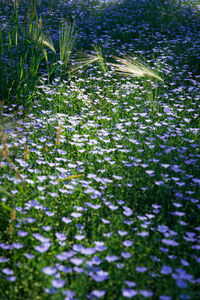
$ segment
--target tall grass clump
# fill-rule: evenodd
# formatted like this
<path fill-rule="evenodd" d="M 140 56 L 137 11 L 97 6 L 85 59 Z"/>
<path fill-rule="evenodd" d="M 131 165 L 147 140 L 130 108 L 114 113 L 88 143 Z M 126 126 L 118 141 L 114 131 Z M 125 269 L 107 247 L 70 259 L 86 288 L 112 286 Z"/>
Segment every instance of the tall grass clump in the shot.
<path fill-rule="evenodd" d="M 75 22 L 72 24 L 70 24 L 66 22 L 62 22 L 59 28 L 59 47 L 60 61 L 63 71 L 66 73 L 69 62 L 70 57 L 73 51 L 77 41 L 77 38 L 78 32 L 74 32 Z"/>

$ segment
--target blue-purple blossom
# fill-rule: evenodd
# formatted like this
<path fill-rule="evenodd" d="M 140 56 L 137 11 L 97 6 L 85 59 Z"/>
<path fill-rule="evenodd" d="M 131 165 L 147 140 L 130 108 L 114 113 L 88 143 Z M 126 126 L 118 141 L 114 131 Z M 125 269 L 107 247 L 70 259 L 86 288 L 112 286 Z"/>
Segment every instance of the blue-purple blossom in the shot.
<path fill-rule="evenodd" d="M 127 259 L 133 256 L 132 255 L 130 252 L 121 252 L 121 256 L 125 259 Z"/>
<path fill-rule="evenodd" d="M 159 300 L 172 300 L 172 297 L 170 296 L 160 295 L 159 298 Z"/>
<path fill-rule="evenodd" d="M 140 293 L 143 297 L 148 298 L 153 296 L 153 293 L 151 291 L 145 290 L 140 290 Z"/>
<path fill-rule="evenodd" d="M 56 238 L 60 241 L 65 241 L 66 239 L 66 235 L 62 233 L 55 233 Z"/>
<path fill-rule="evenodd" d="M 28 259 L 33 259 L 34 257 L 34 255 L 33 254 L 25 253 L 24 256 Z"/>
<path fill-rule="evenodd" d="M 137 295 L 137 291 L 129 288 L 124 288 L 126 289 L 122 289 L 122 293 L 123 297 L 130 298 L 131 298 Z"/>
<path fill-rule="evenodd" d="M 18 236 L 23 237 L 27 236 L 28 234 L 29 233 L 25 231 L 21 231 L 21 230 L 17 232 Z"/>
<path fill-rule="evenodd" d="M 96 297 L 99 298 L 103 297 L 106 293 L 106 291 L 102 290 L 93 290 L 91 293 L 91 295 Z"/>
<path fill-rule="evenodd" d="M 32 235 L 38 240 L 43 243 L 47 243 L 50 242 L 50 239 L 43 236 L 43 235 L 37 233 Z"/>
<path fill-rule="evenodd" d="M 14 271 L 8 268 L 3 268 L 2 270 L 2 274 L 3 273 L 7 275 L 14 275 Z"/>
<path fill-rule="evenodd" d="M 160 273 L 163 274 L 167 275 L 172 273 L 172 268 L 169 266 L 163 265 L 161 270 Z"/>
<path fill-rule="evenodd" d="M 109 276 L 108 272 L 107 272 L 100 270 L 101 271 L 97 271 L 96 274 L 93 274 L 91 275 L 94 281 L 98 282 L 102 282 L 103 281 L 108 280 Z"/>
<path fill-rule="evenodd" d="M 77 266 L 81 265 L 84 261 L 84 259 L 80 258 L 72 258 L 71 257 L 70 262 Z"/>
<path fill-rule="evenodd" d="M 57 271 L 58 270 L 54 267 L 50 267 L 49 266 L 42 268 L 42 272 L 46 274 L 47 275 L 54 275 Z"/>
<path fill-rule="evenodd" d="M 104 258 L 109 262 L 114 262 L 118 260 L 120 258 L 118 256 L 112 255 L 108 255 Z"/>
<path fill-rule="evenodd" d="M 162 239 L 162 243 L 166 244 L 165 245 L 173 246 L 177 246 L 180 244 L 175 241 L 170 239 Z"/>
<path fill-rule="evenodd" d="M 53 279 L 51 283 L 52 283 L 52 287 L 57 288 L 57 289 L 61 288 L 65 285 L 66 281 L 61 279 Z"/>
<path fill-rule="evenodd" d="M 8 259 L 5 257 L 0 257 L 0 263 L 4 263 L 8 262 Z"/>
<path fill-rule="evenodd" d="M 96 248 L 85 248 L 80 251 L 83 255 L 91 255 L 95 253 L 96 252 Z"/>
<path fill-rule="evenodd" d="M 187 288 L 188 286 L 187 282 L 186 281 L 182 279 L 178 279 L 176 282 L 176 285 L 180 288 Z"/>
<path fill-rule="evenodd" d="M 125 281 L 125 284 L 129 287 L 135 287 L 136 285 L 136 283 L 131 281 Z"/>
<path fill-rule="evenodd" d="M 129 240 L 125 240 L 125 242 L 124 240 L 122 244 L 126 247 L 131 247 L 133 244 L 133 242 Z"/>
<path fill-rule="evenodd" d="M 142 267 L 136 267 L 136 271 L 139 272 L 141 272 L 142 273 L 147 271 L 147 269 L 148 268 L 144 267 L 140 266 Z"/>
<path fill-rule="evenodd" d="M 41 253 L 43 253 L 47 251 L 48 251 L 51 246 L 51 243 L 47 242 L 48 243 L 43 243 L 40 245 L 34 247 L 35 249 L 36 250 Z"/>
<path fill-rule="evenodd" d="M 69 290 L 63 290 L 62 293 L 64 295 L 69 299 L 72 299 L 75 295 L 75 293 L 73 291 Z"/>
<path fill-rule="evenodd" d="M 75 254 L 75 252 L 73 251 L 69 251 L 67 252 L 63 252 L 60 254 L 56 255 L 56 258 L 61 261 L 64 261 L 74 256 Z"/>
<path fill-rule="evenodd" d="M 78 218 L 82 216 L 82 213 L 74 212 L 75 213 L 71 213 L 71 216 L 75 218 Z"/>
<path fill-rule="evenodd" d="M 6 279 L 8 281 L 13 282 L 18 278 L 15 276 L 7 276 Z"/>

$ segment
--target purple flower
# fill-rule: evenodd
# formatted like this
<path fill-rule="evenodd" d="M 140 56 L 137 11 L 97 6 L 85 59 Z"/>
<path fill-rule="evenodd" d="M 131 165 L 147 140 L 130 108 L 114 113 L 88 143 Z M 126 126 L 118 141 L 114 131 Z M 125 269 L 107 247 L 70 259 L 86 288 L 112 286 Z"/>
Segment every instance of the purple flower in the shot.
<path fill-rule="evenodd" d="M 156 181 L 155 184 L 159 186 L 164 185 L 164 181 Z"/>
<path fill-rule="evenodd" d="M 49 294 L 53 294 L 57 293 L 57 289 L 53 288 L 45 288 L 45 293 Z"/>
<path fill-rule="evenodd" d="M 83 273 L 84 271 L 84 269 L 79 267 L 73 267 L 74 272 L 79 273 Z"/>
<path fill-rule="evenodd" d="M 125 240 L 123 243 L 124 246 L 127 247 L 131 247 L 133 244 L 133 242 L 129 240 Z"/>
<path fill-rule="evenodd" d="M 177 246 L 180 244 L 174 241 L 175 240 L 167 239 L 162 239 L 162 243 L 163 243 L 170 246 Z"/>
<path fill-rule="evenodd" d="M 27 219 L 27 223 L 30 224 L 35 222 L 36 220 L 36 219 L 29 217 Z"/>
<path fill-rule="evenodd" d="M 136 234 L 139 236 L 140 236 L 144 237 L 149 235 L 149 233 L 145 231 L 143 231 Z"/>
<path fill-rule="evenodd" d="M 81 240 L 85 238 L 85 235 L 77 235 L 79 234 L 75 235 L 75 239 L 80 240 Z"/>
<path fill-rule="evenodd" d="M 180 288 L 187 288 L 188 286 L 187 282 L 181 279 L 179 279 L 176 281 L 176 285 Z"/>
<path fill-rule="evenodd" d="M 78 218 L 82 216 L 82 213 L 74 212 L 70 214 L 72 215 L 71 216 L 75 218 Z"/>
<path fill-rule="evenodd" d="M 47 243 L 50 242 L 50 239 L 45 237 L 42 235 L 38 233 L 32 235 L 38 240 L 43 243 Z"/>
<path fill-rule="evenodd" d="M 75 265 L 79 266 L 80 265 L 84 262 L 84 259 L 80 258 L 71 258 L 70 261 L 72 263 Z"/>
<path fill-rule="evenodd" d="M 51 247 L 51 243 L 47 243 L 49 242 L 45 243 L 44 243 L 38 246 L 33 247 L 36 248 L 34 249 L 41 253 L 43 253 L 47 251 L 49 251 L 47 250 Z"/>
<path fill-rule="evenodd" d="M 136 285 L 136 283 L 131 281 L 125 281 L 126 285 L 129 287 L 135 287 Z"/>
<path fill-rule="evenodd" d="M 122 289 L 122 295 L 127 298 L 131 298 L 137 295 L 137 291 L 132 289 L 126 288 L 127 289 Z"/>
<path fill-rule="evenodd" d="M 103 233 L 104 238 L 105 237 L 109 237 L 108 238 L 112 236 L 112 232 L 108 232 L 110 233 Z"/>
<path fill-rule="evenodd" d="M 101 219 L 104 224 L 110 224 L 110 221 L 103 218 L 101 218 Z"/>
<path fill-rule="evenodd" d="M 124 236 L 128 234 L 128 232 L 119 230 L 118 233 L 120 236 Z"/>
<path fill-rule="evenodd" d="M 94 248 L 85 248 L 81 250 L 81 253 L 84 255 L 91 255 L 95 253 L 96 251 L 96 249 Z"/>
<path fill-rule="evenodd" d="M 159 248 L 161 252 L 166 253 L 170 250 L 169 249 L 162 247 Z"/>
<path fill-rule="evenodd" d="M 108 279 L 109 277 L 108 272 L 107 272 L 100 270 L 101 271 L 97 271 L 96 274 L 92 274 L 93 281 L 94 280 L 97 282 L 101 282 Z"/>
<path fill-rule="evenodd" d="M 65 285 L 66 281 L 61 279 L 53 279 L 52 282 L 52 286 L 55 288 L 61 288 Z"/>
<path fill-rule="evenodd" d="M 18 249 L 19 249 L 23 248 L 23 244 L 15 242 L 13 243 L 12 244 L 13 248 Z"/>
<path fill-rule="evenodd" d="M 73 251 L 67 251 L 69 252 L 64 252 L 60 254 L 56 255 L 56 258 L 61 261 L 64 261 L 68 259 L 69 258 L 74 257 L 72 256 L 76 253 Z"/>
<path fill-rule="evenodd" d="M 73 246 L 73 250 L 77 252 L 81 252 L 84 248 L 83 245 L 75 244 Z"/>
<path fill-rule="evenodd" d="M 117 263 L 116 265 L 118 269 L 123 269 L 124 268 L 124 264 L 122 263 Z"/>
<path fill-rule="evenodd" d="M 48 216 L 54 216 L 55 213 L 50 211 L 46 211 L 45 214 Z"/>
<path fill-rule="evenodd" d="M 130 258 L 131 256 L 132 258 L 132 254 L 129 252 L 121 252 L 121 256 L 126 259 Z"/>
<path fill-rule="evenodd" d="M 14 282 L 16 280 L 16 276 L 7 276 L 6 279 L 7 280 L 11 282 Z"/>
<path fill-rule="evenodd" d="M 98 251 L 105 251 L 106 250 L 106 246 L 105 246 L 104 242 L 95 241 L 94 244 L 95 242 L 95 249 Z"/>
<path fill-rule="evenodd" d="M 143 216 L 137 216 L 138 219 L 142 221 L 148 220 L 147 219 L 147 217 Z"/>
<path fill-rule="evenodd" d="M 42 272 L 46 274 L 47 275 L 52 275 L 56 273 L 57 269 L 55 267 L 51 267 L 47 266 L 47 267 L 42 268 Z"/>
<path fill-rule="evenodd" d="M 185 266 L 189 266 L 189 264 L 186 260 L 182 259 L 181 260 L 181 264 Z"/>
<path fill-rule="evenodd" d="M 193 178 L 192 181 L 198 184 L 199 186 L 200 184 L 200 179 L 198 178 Z"/>
<path fill-rule="evenodd" d="M 96 297 L 99 298 L 103 297 L 106 293 L 106 291 L 102 290 L 95 290 L 91 292 L 91 295 Z"/>
<path fill-rule="evenodd" d="M 170 213 L 175 216 L 180 216 L 181 217 L 185 215 L 185 213 L 180 211 L 175 211 Z"/>
<path fill-rule="evenodd" d="M 4 263 L 8 262 L 8 259 L 5 257 L 0 257 L 0 263 Z"/>
<path fill-rule="evenodd" d="M 42 228 L 46 231 L 50 231 L 52 228 L 52 226 L 47 226 L 43 225 Z"/>
<path fill-rule="evenodd" d="M 68 297 L 69 297 L 69 299 L 75 296 L 75 293 L 70 290 L 63 290 L 62 293 L 64 295 Z"/>
<path fill-rule="evenodd" d="M 18 236 L 23 237 L 27 236 L 28 234 L 28 232 L 24 231 L 19 231 L 17 232 Z"/>
<path fill-rule="evenodd" d="M 166 275 L 173 273 L 172 272 L 172 268 L 169 266 L 164 265 L 161 270 L 160 273 Z"/>
<path fill-rule="evenodd" d="M 119 207 L 112 204 L 107 206 L 112 210 L 117 210 L 118 208 Z"/>
<path fill-rule="evenodd" d="M 140 294 L 145 297 L 149 297 L 153 296 L 153 293 L 150 291 L 144 290 L 140 290 Z"/>
<path fill-rule="evenodd" d="M 67 224 L 71 223 L 72 221 L 70 218 L 66 217 L 62 217 L 62 221 Z"/>
<path fill-rule="evenodd" d="M 139 272 L 143 273 L 143 272 L 147 271 L 147 268 L 145 267 L 136 267 L 136 271 Z"/>
<path fill-rule="evenodd" d="M 9 250 L 13 249 L 12 245 L 6 244 L 4 243 L 0 243 L 0 248 L 4 249 L 5 250 Z"/>
<path fill-rule="evenodd" d="M 66 266 L 60 265 L 56 267 L 58 268 L 58 270 L 67 274 L 67 273 L 71 273 L 72 272 L 72 268 Z"/>
<path fill-rule="evenodd" d="M 65 234 L 61 233 L 55 233 L 56 238 L 60 241 L 65 241 L 66 239 L 66 238 Z"/>
<path fill-rule="evenodd" d="M 160 295 L 159 298 L 161 300 L 172 300 L 172 297 L 170 296 Z"/>
<path fill-rule="evenodd" d="M 24 256 L 28 259 L 33 259 L 34 257 L 34 255 L 27 253 L 25 253 Z"/>
<path fill-rule="evenodd" d="M 109 262 L 114 262 L 118 260 L 120 258 L 118 256 L 112 255 L 108 255 L 104 258 Z"/>
<path fill-rule="evenodd" d="M 124 210 L 123 213 L 123 214 L 127 216 L 131 216 L 133 213 L 134 212 L 130 209 L 128 208 Z"/>
<path fill-rule="evenodd" d="M 14 271 L 8 268 L 4 268 L 3 270 L 2 268 L 2 272 L 7 275 L 14 275 Z"/>
<path fill-rule="evenodd" d="M 102 261 L 103 260 L 98 257 L 92 257 L 91 262 L 93 265 L 97 265 L 101 264 Z"/>

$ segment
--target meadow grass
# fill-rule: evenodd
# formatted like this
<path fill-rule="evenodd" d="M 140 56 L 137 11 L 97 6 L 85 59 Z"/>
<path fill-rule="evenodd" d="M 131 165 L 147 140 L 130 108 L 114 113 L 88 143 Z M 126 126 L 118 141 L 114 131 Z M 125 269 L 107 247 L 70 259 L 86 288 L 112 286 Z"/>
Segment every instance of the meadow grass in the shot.
<path fill-rule="evenodd" d="M 199 101 L 200 97 L 199 74 L 200 41 L 199 36 L 200 22 L 199 1 L 126 0 L 106 1 L 95 0 L 81 1 L 16 1 L 12 2 L 0 0 L 0 51 L 1 96 L 0 157 L 0 294 L 1 300 L 86 299 L 157 299 L 161 300 L 182 299 L 199 300 L 199 248 L 199 184 Z"/>

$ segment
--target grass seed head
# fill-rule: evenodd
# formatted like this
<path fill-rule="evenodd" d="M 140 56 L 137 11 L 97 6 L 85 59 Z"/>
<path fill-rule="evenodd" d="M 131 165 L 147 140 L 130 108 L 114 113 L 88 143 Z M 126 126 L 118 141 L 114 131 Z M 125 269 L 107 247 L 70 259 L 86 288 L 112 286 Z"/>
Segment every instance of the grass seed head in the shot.
<path fill-rule="evenodd" d="M 62 124 L 63 123 L 59 124 L 58 131 L 57 132 L 55 145 L 57 148 L 60 144 L 60 138 L 62 131 Z"/>
<path fill-rule="evenodd" d="M 116 72 L 123 76 L 130 76 L 141 77 L 148 76 L 156 79 L 163 82 L 163 79 L 153 70 L 144 62 L 137 61 L 135 57 L 132 57 L 128 55 L 127 55 L 123 57 L 125 58 L 121 58 L 114 56 L 113 57 L 118 63 L 119 64 L 112 63 L 108 63 L 109 65 L 114 67 L 116 70 Z"/>

